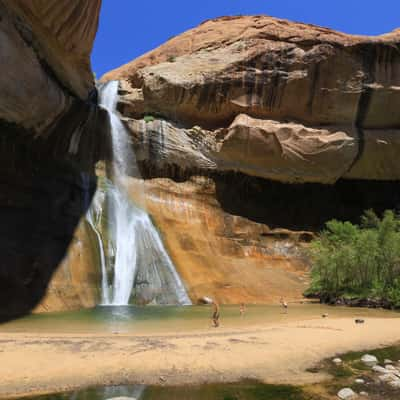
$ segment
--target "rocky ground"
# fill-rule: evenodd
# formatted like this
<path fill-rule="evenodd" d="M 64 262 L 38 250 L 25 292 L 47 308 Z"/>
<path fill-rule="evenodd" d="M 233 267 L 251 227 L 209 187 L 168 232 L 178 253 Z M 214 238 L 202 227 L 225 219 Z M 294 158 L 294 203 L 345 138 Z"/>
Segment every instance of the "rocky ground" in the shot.
<path fill-rule="evenodd" d="M 338 398 L 342 400 L 364 399 L 367 398 L 377 400 L 391 400 L 398 399 L 400 395 L 400 359 L 400 346 L 394 346 L 375 350 L 368 352 L 353 352 L 327 360 L 310 370 L 315 373 L 322 370 L 327 372 L 332 376 L 331 380 L 317 386 L 309 389 L 310 393 L 318 393 L 324 398 Z"/>

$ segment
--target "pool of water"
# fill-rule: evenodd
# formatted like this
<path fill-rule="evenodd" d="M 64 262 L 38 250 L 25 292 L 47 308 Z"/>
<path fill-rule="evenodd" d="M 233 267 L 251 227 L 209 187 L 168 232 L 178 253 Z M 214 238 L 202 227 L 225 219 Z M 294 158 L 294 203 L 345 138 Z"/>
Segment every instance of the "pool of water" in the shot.
<path fill-rule="evenodd" d="M 286 385 L 267 385 L 254 382 L 245 382 L 234 384 L 215 384 L 195 386 L 167 387 L 122 386 L 89 389 L 73 392 L 47 395 L 43 396 L 24 398 L 24 400 L 108 400 L 112 399 L 119 400 L 219 400 L 307 400 L 301 389 Z"/>
<path fill-rule="evenodd" d="M 131 334 L 142 334 L 175 333 L 211 329 L 211 308 L 207 306 L 186 306 L 182 307 L 168 306 L 149 306 L 145 307 L 129 306 L 121 307 L 102 307 L 72 312 L 67 312 L 35 314 L 10 322 L 0 325 L 0 332 L 47 333 L 83 333 L 108 334 L 112 333 Z M 321 319 L 323 314 L 328 314 L 328 318 L 339 318 L 343 317 L 362 318 L 378 317 L 383 318 L 400 317 L 400 313 L 382 310 L 340 307 L 333 307 L 317 304 L 295 304 L 289 306 L 289 310 L 286 314 L 279 305 L 260 305 L 248 306 L 244 316 L 240 315 L 238 306 L 221 306 L 221 328 L 227 328 L 231 329 L 260 324 L 268 324 L 309 319 Z"/>

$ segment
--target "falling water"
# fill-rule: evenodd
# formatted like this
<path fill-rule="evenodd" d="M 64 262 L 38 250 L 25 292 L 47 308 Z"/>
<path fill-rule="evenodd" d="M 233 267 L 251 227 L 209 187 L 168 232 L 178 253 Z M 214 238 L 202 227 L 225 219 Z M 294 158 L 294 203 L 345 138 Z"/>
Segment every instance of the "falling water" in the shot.
<path fill-rule="evenodd" d="M 96 237 L 97 244 L 98 248 L 98 253 L 100 258 L 100 262 L 102 278 L 101 284 L 102 302 L 101 304 L 110 304 L 110 300 L 109 289 L 106 266 L 105 254 L 102 237 L 101 236 L 101 228 L 100 228 L 102 213 L 101 202 L 100 198 L 101 192 L 97 191 L 92 201 L 92 204 L 88 211 L 86 215 L 86 219 L 90 226 Z"/>
<path fill-rule="evenodd" d="M 191 304 L 189 297 L 179 276 L 163 245 L 162 241 L 148 214 L 133 203 L 130 199 L 125 186 L 126 178 L 130 176 L 139 177 L 137 166 L 134 154 L 130 147 L 128 134 L 116 111 L 116 106 L 118 99 L 118 81 L 112 81 L 100 87 L 100 104 L 109 112 L 112 134 L 113 160 L 111 168 L 111 181 L 107 181 L 105 188 L 105 204 L 107 204 L 108 244 L 107 248 L 109 261 L 113 270 L 113 280 L 111 289 L 109 287 L 103 246 L 99 245 L 100 252 L 104 255 L 100 256 L 102 264 L 102 300 L 105 305 L 127 305 L 132 295 L 139 303 L 174 304 Z M 101 242 L 101 236 L 96 227 L 93 211 L 94 203 L 87 219 Z"/>

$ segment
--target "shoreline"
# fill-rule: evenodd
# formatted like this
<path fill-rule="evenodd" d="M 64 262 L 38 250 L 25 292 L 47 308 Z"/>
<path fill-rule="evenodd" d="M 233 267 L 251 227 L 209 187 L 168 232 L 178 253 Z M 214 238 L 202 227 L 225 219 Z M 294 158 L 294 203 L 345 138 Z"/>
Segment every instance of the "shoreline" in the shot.
<path fill-rule="evenodd" d="M 2 379 L 0 386 L 0 399 L 76 390 L 96 386 L 140 384 L 175 386 L 211 383 L 223 383 L 238 382 L 249 379 L 271 384 L 293 384 L 298 385 L 314 383 L 327 379 L 327 375 L 305 371 L 325 359 L 351 351 L 362 351 L 391 345 L 399 343 L 400 318 L 368 318 L 362 326 L 355 324 L 353 317 L 321 319 L 302 319 L 296 322 L 260 324 L 248 328 L 232 329 L 223 327 L 216 329 L 209 328 L 195 333 L 189 332 L 148 335 L 120 334 L 52 334 L 14 333 L 10 332 L 0 333 L 0 375 Z"/>

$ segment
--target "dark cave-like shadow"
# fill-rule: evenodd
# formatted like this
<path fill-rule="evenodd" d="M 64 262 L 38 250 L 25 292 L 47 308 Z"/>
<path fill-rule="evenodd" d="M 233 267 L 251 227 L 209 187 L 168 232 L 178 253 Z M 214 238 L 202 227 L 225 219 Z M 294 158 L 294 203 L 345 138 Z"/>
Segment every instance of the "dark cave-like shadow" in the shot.
<path fill-rule="evenodd" d="M 217 198 L 223 209 L 230 214 L 242 216 L 256 222 L 265 224 L 272 228 L 284 228 L 292 230 L 302 230 L 317 231 L 323 228 L 325 223 L 331 219 L 346 220 L 356 223 L 360 223 L 360 218 L 365 210 L 372 209 L 381 214 L 386 208 L 399 211 L 400 203 L 400 182 L 391 181 L 339 180 L 335 185 L 311 184 L 285 184 L 247 176 L 240 174 L 229 173 L 213 177 L 216 185 Z"/>
<path fill-rule="evenodd" d="M 20 128 L 0 121 L 0 323 L 30 313 L 44 297 L 52 276 L 64 258 L 74 235 L 75 230 L 88 208 L 96 190 L 95 162 L 106 157 L 107 142 L 109 123 L 107 114 L 95 105 L 79 102 L 53 127 L 46 138 L 34 140 L 32 134 Z"/>
<path fill-rule="evenodd" d="M 145 179 L 160 178 L 169 178 L 179 183 L 187 181 L 192 175 L 207 176 L 215 182 L 216 197 L 222 209 L 229 214 L 243 217 L 255 222 L 267 225 L 271 229 L 280 228 L 298 231 L 308 231 L 317 232 L 321 230 L 329 220 L 336 219 L 342 221 L 348 221 L 358 224 L 363 213 L 367 210 L 372 209 L 379 215 L 388 209 L 400 212 L 400 181 L 346 180 L 342 179 L 331 185 L 313 183 L 297 184 L 287 184 L 255 177 L 236 172 L 227 172 L 211 173 L 199 170 L 183 170 L 176 164 L 165 165 L 162 169 L 148 161 L 141 161 L 139 167 L 142 175 Z"/>

